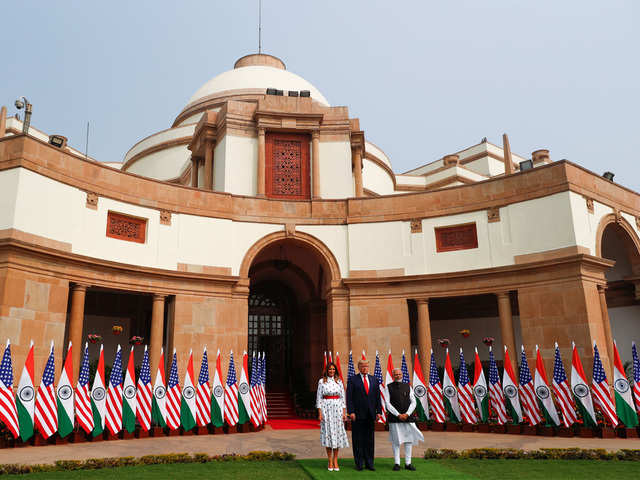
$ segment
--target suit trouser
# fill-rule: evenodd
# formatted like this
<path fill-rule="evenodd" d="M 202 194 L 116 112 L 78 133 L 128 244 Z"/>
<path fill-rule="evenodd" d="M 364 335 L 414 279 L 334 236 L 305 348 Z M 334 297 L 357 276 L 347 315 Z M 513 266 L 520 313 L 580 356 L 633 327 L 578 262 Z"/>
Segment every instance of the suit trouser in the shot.
<path fill-rule="evenodd" d="M 356 419 L 352 424 L 352 440 L 354 459 L 356 466 L 360 467 L 365 466 L 373 466 L 374 460 L 374 419 L 366 419 L 360 420 Z"/>

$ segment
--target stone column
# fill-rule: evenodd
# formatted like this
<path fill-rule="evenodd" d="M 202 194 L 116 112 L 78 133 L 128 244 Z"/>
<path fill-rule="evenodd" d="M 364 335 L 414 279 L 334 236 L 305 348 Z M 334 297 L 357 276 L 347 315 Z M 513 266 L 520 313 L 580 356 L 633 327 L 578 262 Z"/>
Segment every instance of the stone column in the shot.
<path fill-rule="evenodd" d="M 428 372 L 428 367 L 430 364 L 430 353 L 432 346 L 432 342 L 430 325 L 429 308 L 428 299 L 416 299 L 418 317 L 417 324 L 418 346 L 418 351 L 423 373 L 424 372 Z"/>
<path fill-rule="evenodd" d="M 153 294 L 152 315 L 149 346 L 150 352 L 150 366 L 153 377 L 158 366 L 161 348 L 163 344 L 164 313 L 165 295 L 159 294 Z"/>
<path fill-rule="evenodd" d="M 352 160 L 353 172 L 355 183 L 355 197 L 362 197 L 363 195 L 362 165 L 362 153 L 360 148 L 352 148 Z"/>
<path fill-rule="evenodd" d="M 195 188 L 199 187 L 198 186 L 198 158 L 192 156 L 191 160 L 192 162 L 191 186 Z"/>
<path fill-rule="evenodd" d="M 71 288 L 71 303 L 69 323 L 69 339 L 72 343 L 73 385 L 75 385 L 78 377 L 82 350 L 82 338 L 84 318 L 84 310 L 87 285 L 79 284 L 74 284 Z M 63 346 L 63 352 L 65 352 L 65 346 Z"/>
<path fill-rule="evenodd" d="M 609 359 L 609 369 L 607 373 L 609 376 L 613 369 L 613 341 L 611 329 L 611 325 L 606 300 L 606 285 L 598 285 L 598 289 L 603 328 L 606 341 L 606 346 L 598 345 L 601 355 L 606 354 Z"/>
<path fill-rule="evenodd" d="M 341 352 L 348 352 L 351 348 L 351 336 L 349 316 L 349 294 L 347 289 L 337 287 L 330 290 L 327 295 L 327 346 L 329 350 Z"/>
<path fill-rule="evenodd" d="M 258 196 L 265 196 L 265 171 L 266 167 L 265 164 L 266 160 L 265 143 L 265 128 L 258 128 L 258 158 L 257 181 L 257 187 L 256 191 Z"/>
<path fill-rule="evenodd" d="M 501 292 L 496 294 L 497 297 L 500 323 L 501 336 L 503 345 L 507 346 L 511 362 L 514 372 L 517 376 L 517 359 L 518 351 L 516 350 L 511 307 L 509 292 Z"/>
<path fill-rule="evenodd" d="M 204 179 L 204 189 L 209 190 L 213 190 L 213 171 L 214 151 L 215 143 L 212 141 L 207 141 L 205 147 Z"/>
<path fill-rule="evenodd" d="M 313 180 L 312 199 L 320 199 L 320 183 L 319 160 L 319 131 L 312 131 L 312 175 Z"/>

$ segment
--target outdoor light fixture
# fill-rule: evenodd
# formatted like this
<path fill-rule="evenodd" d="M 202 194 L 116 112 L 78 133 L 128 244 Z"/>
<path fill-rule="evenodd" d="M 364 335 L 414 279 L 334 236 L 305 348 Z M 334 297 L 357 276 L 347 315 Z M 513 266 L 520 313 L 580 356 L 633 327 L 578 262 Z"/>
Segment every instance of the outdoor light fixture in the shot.
<path fill-rule="evenodd" d="M 29 129 L 32 112 L 32 105 L 24 96 L 20 96 L 15 102 L 15 107 L 19 110 L 25 108 L 25 116 L 23 124 L 23 134 L 27 134 Z"/>
<path fill-rule="evenodd" d="M 300 97 L 310 97 L 310 91 L 308 90 L 302 90 L 304 91 L 300 91 Z"/>
<path fill-rule="evenodd" d="M 67 138 L 63 136 L 59 135 L 50 135 L 49 138 L 49 144 L 50 144 L 58 148 L 63 148 L 65 147 L 67 142 Z"/>
<path fill-rule="evenodd" d="M 278 96 L 283 96 L 283 90 L 277 89 L 275 95 Z"/>
<path fill-rule="evenodd" d="M 613 172 L 607 171 L 605 172 L 604 172 L 602 176 L 606 179 L 612 182 L 615 175 Z"/>
<path fill-rule="evenodd" d="M 299 92 L 297 91 L 288 91 L 288 96 L 291 97 L 297 97 L 299 96 Z"/>
<path fill-rule="evenodd" d="M 277 95 L 277 90 L 274 88 L 267 88 L 266 90 L 266 94 L 269 95 Z"/>
<path fill-rule="evenodd" d="M 519 163 L 519 167 L 521 172 L 533 169 L 534 165 L 532 160 L 526 160 Z"/>

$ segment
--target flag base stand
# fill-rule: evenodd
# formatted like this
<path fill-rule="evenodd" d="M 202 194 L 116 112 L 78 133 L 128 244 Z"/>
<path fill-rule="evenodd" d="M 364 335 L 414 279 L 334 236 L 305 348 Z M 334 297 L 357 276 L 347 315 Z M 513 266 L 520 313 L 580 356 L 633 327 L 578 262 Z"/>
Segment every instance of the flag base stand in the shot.
<path fill-rule="evenodd" d="M 133 432 L 128 432 L 127 430 L 123 430 L 122 435 L 122 439 L 131 439 L 135 438 L 135 431 Z"/>
<path fill-rule="evenodd" d="M 176 429 L 170 429 L 168 426 L 165 430 L 165 434 L 168 436 L 179 436 L 180 434 L 180 430 Z"/>
<path fill-rule="evenodd" d="M 15 439 L 15 445 L 14 443 L 15 448 L 20 448 L 33 445 L 33 436 L 26 441 L 24 441 L 20 438 Z"/>
<path fill-rule="evenodd" d="M 215 434 L 213 435 L 220 434 L 224 434 L 224 427 L 222 426 L 217 426 L 211 425 L 210 424 L 209 429 L 210 434 Z"/>
<path fill-rule="evenodd" d="M 120 436 L 119 433 L 115 435 L 114 435 L 109 431 L 108 430 L 104 432 L 103 439 L 106 441 L 120 440 Z"/>
<path fill-rule="evenodd" d="M 416 425 L 420 431 L 426 431 L 429 429 L 429 425 L 425 422 L 416 422 Z"/>
<path fill-rule="evenodd" d="M 431 430 L 434 431 L 443 431 L 447 428 L 446 427 L 444 423 L 435 422 L 431 424 Z"/>
<path fill-rule="evenodd" d="M 207 426 L 196 426 L 194 432 L 197 435 L 206 435 L 210 434 L 209 429 Z"/>
<path fill-rule="evenodd" d="M 446 425 L 446 431 L 451 432 L 457 432 L 461 431 L 461 426 L 459 423 L 451 422 L 447 422 Z"/>
<path fill-rule="evenodd" d="M 240 433 L 249 433 L 249 424 L 247 423 L 243 423 L 245 424 L 237 424 L 237 432 Z"/>
<path fill-rule="evenodd" d="M 638 438 L 638 433 L 636 429 L 635 428 L 617 427 L 616 432 L 617 436 L 621 438 Z"/>
<path fill-rule="evenodd" d="M 482 424 L 477 424 L 477 432 L 480 433 L 489 433 L 490 431 L 490 426 L 489 424 L 481 423 Z"/>
<path fill-rule="evenodd" d="M 163 427 L 158 426 L 154 426 L 150 428 L 149 432 L 149 436 L 154 437 L 160 437 L 165 436 L 165 433 Z"/>
<path fill-rule="evenodd" d="M 137 428 L 135 434 L 136 438 L 147 438 L 150 436 L 150 432 L 142 429 L 143 428 Z"/>
<path fill-rule="evenodd" d="M 86 435 L 86 441 L 89 442 L 96 443 L 94 442 L 99 442 L 103 441 L 103 434 L 99 434 L 96 436 L 95 437 L 92 433 Z"/>
<path fill-rule="evenodd" d="M 72 432 L 72 433 L 69 438 L 69 441 L 73 443 L 82 443 L 87 441 L 87 436 L 86 432 L 83 431 L 85 430 L 79 430 Z"/>
<path fill-rule="evenodd" d="M 68 444 L 69 442 L 69 436 L 61 437 L 57 434 L 55 434 L 55 439 L 54 441 L 55 445 L 61 445 Z"/>
<path fill-rule="evenodd" d="M 556 433 L 558 437 L 570 438 L 574 436 L 574 431 L 572 428 L 562 427 L 557 427 L 556 429 Z"/>
<path fill-rule="evenodd" d="M 616 434 L 615 430 L 611 427 L 605 426 L 601 427 L 599 427 L 597 431 L 597 436 L 601 438 L 616 438 Z"/>
<path fill-rule="evenodd" d="M 525 426 L 525 434 L 529 434 L 527 433 L 526 432 L 527 428 L 533 428 L 537 430 L 535 434 L 536 434 L 540 436 L 551 437 L 555 436 L 557 432 L 556 431 L 553 427 L 545 425 L 538 425 L 536 429 L 536 427 L 531 427 Z"/>
<path fill-rule="evenodd" d="M 190 436 L 194 435 L 194 433 L 193 429 L 187 430 L 186 430 L 182 427 L 180 427 L 180 435 L 185 436 Z"/>
<path fill-rule="evenodd" d="M 507 429 L 507 425 L 493 424 L 491 425 L 490 426 L 490 432 L 493 433 L 497 433 L 502 434 L 506 433 Z"/>
<path fill-rule="evenodd" d="M 522 433 L 522 425 L 516 424 L 517 425 L 512 424 L 508 424 L 507 427 L 507 434 L 518 434 L 518 435 Z"/>
<path fill-rule="evenodd" d="M 584 438 L 593 438 L 595 435 L 594 429 L 589 427 L 580 427 L 579 430 L 579 437 Z"/>
<path fill-rule="evenodd" d="M 462 429 L 460 429 L 464 432 L 472 432 L 476 429 L 475 426 L 476 425 L 464 423 L 466 424 L 462 424 Z"/>
<path fill-rule="evenodd" d="M 383 423 L 376 422 L 374 426 L 374 431 L 383 431 L 387 430 L 387 425 Z"/>

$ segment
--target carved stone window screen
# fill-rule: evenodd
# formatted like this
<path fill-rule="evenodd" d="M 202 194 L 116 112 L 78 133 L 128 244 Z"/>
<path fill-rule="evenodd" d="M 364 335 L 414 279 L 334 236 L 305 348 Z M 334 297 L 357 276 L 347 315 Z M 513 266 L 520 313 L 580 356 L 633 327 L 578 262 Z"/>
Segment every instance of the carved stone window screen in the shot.
<path fill-rule="evenodd" d="M 475 223 L 435 228 L 436 246 L 436 252 L 442 252 L 469 249 L 473 249 L 478 247 L 477 231 Z"/>
<path fill-rule="evenodd" d="M 283 133 L 267 132 L 265 141 L 266 166 L 266 195 L 271 198 L 294 199 L 310 199 L 309 149 L 310 139 L 309 134 Z"/>
<path fill-rule="evenodd" d="M 146 235 L 147 220 L 110 211 L 108 211 L 107 222 L 106 236 L 112 238 L 139 243 L 145 243 Z"/>

